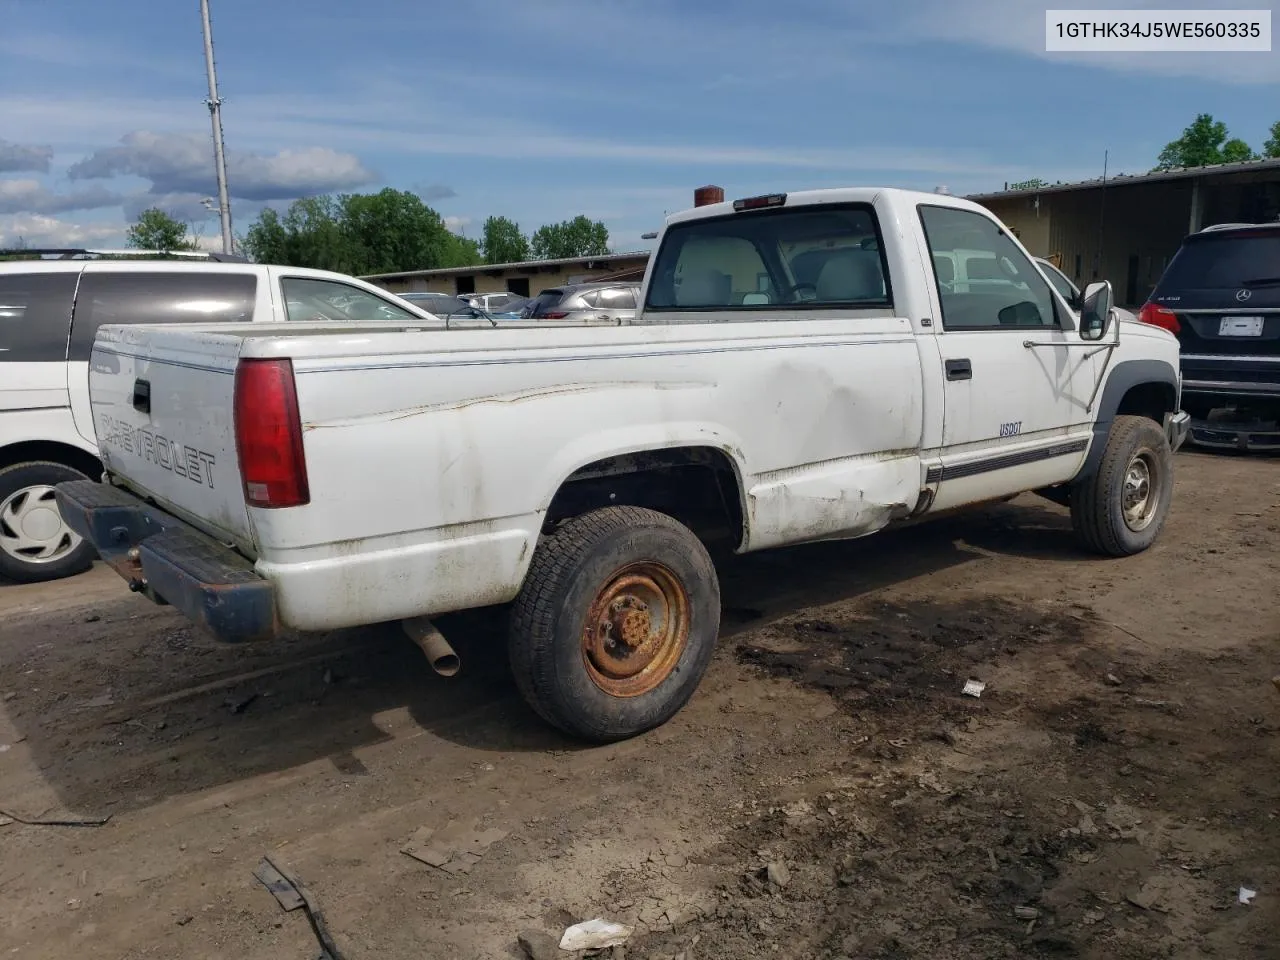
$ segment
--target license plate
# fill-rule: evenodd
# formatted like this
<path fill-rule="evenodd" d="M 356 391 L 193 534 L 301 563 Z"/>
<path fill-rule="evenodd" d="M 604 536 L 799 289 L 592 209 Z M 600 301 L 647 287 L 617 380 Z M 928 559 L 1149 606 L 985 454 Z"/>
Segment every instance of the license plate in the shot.
<path fill-rule="evenodd" d="M 1229 337 L 1260 337 L 1263 332 L 1263 317 L 1257 316 L 1227 316 L 1221 318 L 1219 332 L 1220 336 Z"/>

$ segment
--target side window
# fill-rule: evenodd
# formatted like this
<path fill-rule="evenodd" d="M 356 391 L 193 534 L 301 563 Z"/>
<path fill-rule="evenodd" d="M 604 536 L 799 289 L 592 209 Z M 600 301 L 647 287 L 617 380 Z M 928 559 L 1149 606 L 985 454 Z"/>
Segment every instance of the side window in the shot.
<path fill-rule="evenodd" d="M 418 317 L 364 290 L 341 282 L 299 277 L 284 277 L 281 282 L 288 320 L 305 322 L 320 321 L 363 321 L 416 322 Z M 422 307 L 430 312 L 433 304 L 424 303 Z M 462 302 L 458 301 L 455 306 L 462 307 Z"/>
<path fill-rule="evenodd" d="M 1076 295 L 1076 291 L 1072 285 L 1065 276 L 1051 266 L 1042 264 L 1042 271 L 1050 283 L 1069 305 Z"/>
<path fill-rule="evenodd" d="M 920 215 L 934 264 L 942 310 L 943 330 L 998 330 L 1006 328 L 1049 327 L 1058 325 L 1053 299 L 1044 276 L 992 219 L 970 211 L 922 204 Z M 954 264 L 961 264 L 960 276 L 954 273 Z M 946 260 L 950 271 L 941 267 Z"/>
<path fill-rule="evenodd" d="M 864 203 L 836 206 L 805 206 L 764 211 L 745 211 L 715 218 L 694 220 L 668 227 L 655 260 L 646 305 L 650 310 L 762 311 L 832 309 L 892 309 L 892 299 L 874 211 Z"/>
<path fill-rule="evenodd" d="M 67 357 L 67 341 L 78 273 L 74 272 L 0 274 L 0 362 L 62 362 Z"/>
<path fill-rule="evenodd" d="M 581 294 L 579 299 L 588 307 L 593 308 L 597 308 L 601 306 L 601 292 L 593 290 L 587 291 Z"/>
<path fill-rule="evenodd" d="M 257 278 L 253 273 L 111 272 L 86 271 L 82 276 L 76 300 L 69 353 L 69 360 L 88 360 L 98 328 L 104 324 L 142 324 L 192 322 L 240 322 L 253 320 Z"/>
<path fill-rule="evenodd" d="M 636 305 L 634 293 L 630 288 L 613 288 L 600 291 L 599 307 L 618 310 L 625 310 L 634 309 Z"/>

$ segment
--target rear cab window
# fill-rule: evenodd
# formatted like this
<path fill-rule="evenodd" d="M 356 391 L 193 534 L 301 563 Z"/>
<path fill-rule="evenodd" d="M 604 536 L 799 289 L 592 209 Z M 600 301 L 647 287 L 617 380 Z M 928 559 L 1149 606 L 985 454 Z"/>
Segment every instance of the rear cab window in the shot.
<path fill-rule="evenodd" d="M 750 320 L 755 314 L 795 310 L 806 316 L 812 309 L 892 309 L 892 298 L 877 219 L 872 208 L 864 203 L 741 211 L 720 217 L 679 222 L 668 227 L 653 267 L 645 308 L 652 311 L 731 312 Z"/>
<path fill-rule="evenodd" d="M 251 272 L 216 272 L 144 271 L 86 272 L 82 276 L 76 297 L 68 360 L 88 361 L 98 328 L 105 324 L 148 324 L 190 322 L 245 322 L 253 320 L 258 278 Z"/>
<path fill-rule="evenodd" d="M 66 360 L 68 335 L 79 273 L 71 271 L 53 272 L 0 273 L 0 362 L 61 362 Z"/>

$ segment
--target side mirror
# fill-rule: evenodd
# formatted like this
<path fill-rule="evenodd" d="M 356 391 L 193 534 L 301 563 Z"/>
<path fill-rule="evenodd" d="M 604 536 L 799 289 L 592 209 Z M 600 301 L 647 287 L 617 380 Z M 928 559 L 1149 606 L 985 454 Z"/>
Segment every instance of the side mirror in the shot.
<path fill-rule="evenodd" d="M 1109 330 L 1112 321 L 1113 291 L 1109 281 L 1089 283 L 1083 294 L 1080 310 L 1080 334 L 1082 339 L 1093 341 L 1103 340 Z"/>

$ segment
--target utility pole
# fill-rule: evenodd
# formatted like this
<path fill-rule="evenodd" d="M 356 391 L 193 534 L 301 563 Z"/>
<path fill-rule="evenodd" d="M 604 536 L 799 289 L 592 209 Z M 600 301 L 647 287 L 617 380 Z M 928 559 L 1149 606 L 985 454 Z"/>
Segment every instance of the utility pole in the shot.
<path fill-rule="evenodd" d="M 1105 192 L 1107 183 L 1109 148 L 1104 153 L 1104 163 L 1099 202 L 1098 240 L 1093 279 L 1098 281 L 1102 266 L 1103 249 L 1105 240 Z"/>
<path fill-rule="evenodd" d="M 199 0 L 203 24 L 204 47 L 210 95 L 206 101 L 210 112 L 218 193 L 218 203 L 221 226 L 223 253 L 233 254 L 231 217 L 224 152 L 220 109 L 222 102 L 218 95 L 213 49 L 212 34 L 208 0 Z"/>

